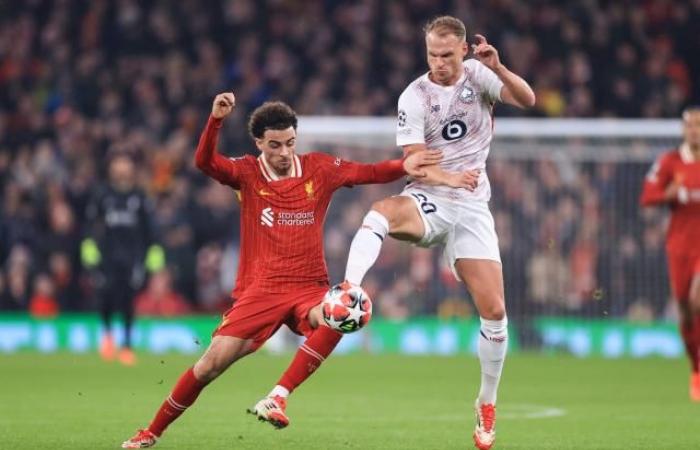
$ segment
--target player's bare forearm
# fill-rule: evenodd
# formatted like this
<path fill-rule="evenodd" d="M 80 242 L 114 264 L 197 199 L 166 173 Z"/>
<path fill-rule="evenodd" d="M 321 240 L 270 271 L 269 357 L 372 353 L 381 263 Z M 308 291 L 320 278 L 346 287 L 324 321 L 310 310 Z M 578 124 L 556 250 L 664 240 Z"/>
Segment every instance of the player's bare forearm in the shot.
<path fill-rule="evenodd" d="M 501 99 L 503 102 L 523 109 L 535 106 L 536 98 L 534 92 L 528 83 L 522 78 L 508 69 L 505 65 L 500 64 L 494 68 L 494 72 L 504 84 L 501 93 Z"/>
<path fill-rule="evenodd" d="M 501 101 L 514 106 L 522 108 L 528 108 L 534 106 L 536 100 L 534 92 L 527 82 L 519 76 L 507 69 L 500 59 L 497 49 L 488 43 L 487 39 L 483 35 L 475 34 L 476 43 L 472 45 L 475 57 L 495 73 L 503 83 L 501 94 Z"/>
<path fill-rule="evenodd" d="M 442 159 L 442 153 L 434 150 L 428 150 L 425 144 L 421 143 L 417 144 L 412 144 L 403 146 L 405 161 L 424 155 L 424 161 L 428 161 L 428 165 L 419 166 L 417 170 L 413 172 L 406 170 L 416 180 L 429 185 L 440 185 L 449 186 L 455 188 L 465 188 L 470 190 L 474 190 L 478 184 L 479 170 L 472 170 L 461 173 L 455 173 L 446 171 L 436 164 Z"/>
<path fill-rule="evenodd" d="M 436 165 L 423 168 L 426 176 L 416 179 L 423 183 L 435 186 L 441 185 L 456 188 L 463 188 L 472 191 L 477 188 L 480 172 L 477 170 L 470 170 L 460 173 L 446 171 L 439 166 Z"/>

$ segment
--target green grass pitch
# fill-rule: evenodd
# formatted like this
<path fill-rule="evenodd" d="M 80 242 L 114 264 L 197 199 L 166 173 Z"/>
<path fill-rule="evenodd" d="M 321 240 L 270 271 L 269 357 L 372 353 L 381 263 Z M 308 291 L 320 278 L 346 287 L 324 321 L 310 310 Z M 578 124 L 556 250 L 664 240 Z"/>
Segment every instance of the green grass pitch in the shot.
<path fill-rule="evenodd" d="M 471 404 L 478 388 L 478 361 L 472 357 L 338 356 L 330 358 L 313 378 L 293 394 L 288 409 L 292 422 L 289 428 L 278 431 L 243 412 L 270 389 L 291 357 L 259 354 L 241 361 L 205 390 L 196 404 L 171 426 L 156 448 L 169 449 L 457 449 L 473 448 L 471 437 L 473 421 Z M 684 360 L 608 360 L 520 354 L 508 358 L 500 393 L 497 449 L 700 449 L 700 404 L 691 404 L 687 394 L 688 371 Z M 147 424 L 181 371 L 196 358 L 177 355 L 142 356 L 138 366 L 131 368 L 101 362 L 96 356 L 18 354 L 0 357 L 0 447 L 10 449 L 115 449 L 138 428 Z"/>

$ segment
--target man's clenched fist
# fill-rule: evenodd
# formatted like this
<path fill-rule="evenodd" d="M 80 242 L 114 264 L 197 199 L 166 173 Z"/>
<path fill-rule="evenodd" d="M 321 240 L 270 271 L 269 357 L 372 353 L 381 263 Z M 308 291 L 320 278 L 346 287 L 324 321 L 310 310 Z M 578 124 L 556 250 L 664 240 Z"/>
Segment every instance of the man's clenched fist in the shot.
<path fill-rule="evenodd" d="M 214 100 L 211 113 L 214 118 L 221 119 L 230 114 L 233 109 L 235 105 L 235 95 L 231 92 L 225 92 L 217 95 Z"/>

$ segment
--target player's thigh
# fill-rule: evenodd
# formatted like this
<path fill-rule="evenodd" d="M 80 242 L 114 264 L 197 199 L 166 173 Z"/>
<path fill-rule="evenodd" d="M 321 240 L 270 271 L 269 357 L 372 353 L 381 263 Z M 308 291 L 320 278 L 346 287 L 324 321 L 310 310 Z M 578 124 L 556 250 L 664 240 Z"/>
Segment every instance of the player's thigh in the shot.
<path fill-rule="evenodd" d="M 669 252 L 667 255 L 672 294 L 677 302 L 684 303 L 688 302 L 691 288 L 691 283 L 693 279 L 693 260 L 688 255 L 681 253 L 675 253 Z"/>
<path fill-rule="evenodd" d="M 404 205 L 406 214 L 410 213 L 410 222 L 404 222 L 410 224 L 411 229 L 396 229 L 391 236 L 403 240 L 409 240 L 421 247 L 431 247 L 444 244 L 447 237 L 454 227 L 459 215 L 459 209 L 452 200 L 443 198 L 416 186 L 406 188 L 397 198 L 401 198 Z"/>
<path fill-rule="evenodd" d="M 196 363 L 193 370 L 196 378 L 201 381 L 208 382 L 214 379 L 228 368 L 233 362 L 254 351 L 254 341 L 251 339 L 244 339 L 236 337 L 223 335 L 216 335 L 205 352 Z"/>
<path fill-rule="evenodd" d="M 253 293 L 242 297 L 234 302 L 233 307 L 225 313 L 222 322 L 213 333 L 214 337 L 225 336 L 252 341 L 250 352 L 256 350 L 268 340 L 279 328 L 285 321 L 291 312 L 293 306 L 284 300 L 283 296 L 279 295 Z"/>
<path fill-rule="evenodd" d="M 389 234 L 393 237 L 399 240 L 415 242 L 419 241 L 425 234 L 425 227 L 414 201 L 403 195 L 390 197 L 377 201 L 372 205 L 372 209 L 383 215 L 387 220 L 389 224 Z"/>
<path fill-rule="evenodd" d="M 490 259 L 466 259 L 462 258 L 455 261 L 454 266 L 459 278 L 464 282 L 473 298 L 477 309 L 481 317 L 490 320 L 500 320 L 504 318 L 506 313 L 504 293 L 504 286 L 501 263 Z"/>
<path fill-rule="evenodd" d="M 505 316 L 505 305 L 503 276 L 497 237 L 493 217 L 486 202 L 470 201 L 459 205 L 459 216 L 452 231 L 448 235 L 445 247 L 445 257 L 448 263 L 454 269 L 456 277 L 464 282 L 471 293 L 481 317 L 491 320 L 499 320 Z"/>
<path fill-rule="evenodd" d="M 294 303 L 292 314 L 288 319 L 286 323 L 289 328 L 296 333 L 302 335 L 307 336 L 315 329 L 324 324 L 322 317 L 321 303 L 329 288 L 328 286 L 316 286 L 303 289 L 291 296 L 290 301 Z"/>

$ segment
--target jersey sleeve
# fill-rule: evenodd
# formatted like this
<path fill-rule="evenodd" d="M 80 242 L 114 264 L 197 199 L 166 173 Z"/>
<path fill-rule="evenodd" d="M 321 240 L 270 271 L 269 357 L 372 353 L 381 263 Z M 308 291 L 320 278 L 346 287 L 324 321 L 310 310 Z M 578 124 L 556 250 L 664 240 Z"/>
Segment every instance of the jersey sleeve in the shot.
<path fill-rule="evenodd" d="M 496 74 L 482 63 L 475 59 L 471 59 L 464 63 L 470 65 L 473 71 L 475 84 L 480 87 L 483 94 L 489 102 L 493 103 L 497 102 L 501 102 L 501 91 L 503 87 L 503 83 Z"/>
<path fill-rule="evenodd" d="M 642 191 L 639 203 L 643 206 L 650 206 L 668 202 L 665 196 L 665 191 L 668 185 L 673 180 L 673 174 L 669 154 L 664 154 L 657 159 L 653 164 L 645 177 Z"/>
<path fill-rule="evenodd" d="M 400 96 L 398 102 L 398 113 L 396 133 L 396 138 L 397 146 L 402 146 L 414 144 L 421 144 L 425 143 L 425 127 L 424 123 L 425 115 L 425 110 L 413 85 L 410 85 Z"/>
<path fill-rule="evenodd" d="M 316 153 L 314 156 L 322 166 L 324 171 L 328 176 L 332 185 L 336 188 L 344 186 L 349 187 L 362 184 L 380 184 L 392 182 L 406 175 L 403 165 L 403 160 L 399 159 L 382 161 L 377 163 L 370 164 L 360 163 L 348 160 L 322 153 Z"/>
<path fill-rule="evenodd" d="M 198 144 L 195 155 L 195 163 L 198 169 L 223 184 L 228 185 L 236 189 L 240 189 L 243 171 L 244 160 L 240 158 L 236 159 L 228 158 L 218 153 L 217 147 L 218 135 L 222 125 L 222 120 L 210 117 L 203 131 Z"/>

